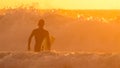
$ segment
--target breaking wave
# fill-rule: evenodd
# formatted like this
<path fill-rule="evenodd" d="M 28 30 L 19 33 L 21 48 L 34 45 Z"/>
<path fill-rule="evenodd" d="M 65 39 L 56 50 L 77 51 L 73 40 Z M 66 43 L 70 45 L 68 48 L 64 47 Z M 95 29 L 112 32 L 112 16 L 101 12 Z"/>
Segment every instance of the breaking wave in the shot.
<path fill-rule="evenodd" d="M 96 14 L 93 14 L 98 12 L 97 10 L 94 10 L 94 12 L 95 13 L 91 13 L 92 11 L 89 12 L 89 10 L 84 12 L 84 10 L 82 13 L 82 10 L 78 11 L 72 10 L 74 11 L 56 10 L 45 10 L 25 9 L 20 8 L 16 9 L 9 9 L 4 12 L 0 14 L 0 51 L 26 51 L 27 47 L 27 41 L 30 34 L 32 30 L 36 28 L 38 20 L 41 18 L 45 19 L 46 24 L 45 27 L 50 33 L 51 35 L 55 37 L 55 41 L 52 46 L 52 50 L 63 51 L 81 51 L 92 52 L 90 51 L 96 52 L 94 51 L 103 52 L 120 52 L 120 20 L 119 13 L 115 15 L 113 14 L 116 13 L 117 12 L 108 11 L 99 11 L 100 12 L 102 12 L 99 14 L 99 13 L 95 15 Z M 105 14 L 107 14 L 108 17 L 111 16 L 110 18 L 104 18 Z M 115 16 L 108 15 L 111 14 L 112 14 Z M 103 12 L 104 12 L 104 15 L 101 14 Z M 97 16 L 97 15 L 101 15 L 99 16 L 101 17 Z M 75 12 L 76 14 L 76 15 L 74 14 Z M 94 15 L 89 15 L 92 14 Z"/>
<path fill-rule="evenodd" d="M 97 53 L 99 54 L 93 53 L 85 53 L 75 52 L 67 53 L 57 52 L 53 51 L 55 52 L 43 52 L 39 53 L 27 52 L 1 52 L 0 55 L 0 68 L 120 68 L 120 54 L 111 54 Z"/>

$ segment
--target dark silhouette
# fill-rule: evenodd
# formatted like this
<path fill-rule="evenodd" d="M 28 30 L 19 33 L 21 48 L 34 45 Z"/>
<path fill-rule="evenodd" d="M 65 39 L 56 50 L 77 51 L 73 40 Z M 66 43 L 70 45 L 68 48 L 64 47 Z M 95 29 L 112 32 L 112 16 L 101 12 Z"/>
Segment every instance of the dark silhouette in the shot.
<path fill-rule="evenodd" d="M 32 38 L 33 36 L 35 38 L 35 42 L 34 51 L 37 52 L 43 51 L 42 47 L 43 47 L 45 46 L 46 48 L 47 51 L 50 51 L 51 45 L 49 34 L 49 32 L 43 28 L 45 23 L 43 19 L 40 19 L 38 23 L 38 28 L 33 30 L 29 38 L 28 43 L 28 50 L 30 51 L 31 50 L 30 46 Z M 46 47 L 45 45 L 43 46 L 42 45 L 42 44 L 45 39 L 46 41 Z"/>

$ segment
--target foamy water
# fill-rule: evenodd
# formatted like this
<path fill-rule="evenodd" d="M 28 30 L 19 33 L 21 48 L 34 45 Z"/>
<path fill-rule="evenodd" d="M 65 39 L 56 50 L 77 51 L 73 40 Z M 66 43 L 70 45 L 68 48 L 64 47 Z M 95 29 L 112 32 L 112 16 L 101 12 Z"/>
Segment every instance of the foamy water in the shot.
<path fill-rule="evenodd" d="M 43 52 L 39 53 L 27 52 L 1 52 L 0 55 L 0 68 L 120 68 L 120 54 L 108 54 L 100 53 L 102 54 L 92 53 L 88 53 L 72 52 L 66 53 L 58 52 L 60 53 L 56 52 Z"/>

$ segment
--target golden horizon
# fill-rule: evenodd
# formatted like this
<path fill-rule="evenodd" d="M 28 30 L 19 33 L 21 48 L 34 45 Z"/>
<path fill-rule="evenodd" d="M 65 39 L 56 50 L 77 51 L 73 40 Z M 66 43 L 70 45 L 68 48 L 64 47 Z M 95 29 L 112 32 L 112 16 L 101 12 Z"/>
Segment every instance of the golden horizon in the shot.
<path fill-rule="evenodd" d="M 27 7 L 34 6 L 35 8 L 42 9 L 120 9 L 119 5 L 120 7 L 120 1 L 118 0 L 113 0 L 115 1 L 111 0 L 91 0 L 93 1 L 89 0 L 73 0 L 75 1 L 71 0 L 50 0 L 52 1 L 48 0 L 0 0 L 0 9 L 3 8 L 16 8 L 22 6 L 22 5 L 26 7 L 29 6 Z"/>

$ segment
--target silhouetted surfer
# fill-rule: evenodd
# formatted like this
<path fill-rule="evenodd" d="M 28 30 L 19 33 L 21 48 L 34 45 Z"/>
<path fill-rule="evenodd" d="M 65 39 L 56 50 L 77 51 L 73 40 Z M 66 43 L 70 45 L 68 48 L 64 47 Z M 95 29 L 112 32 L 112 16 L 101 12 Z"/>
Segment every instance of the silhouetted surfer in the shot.
<path fill-rule="evenodd" d="M 40 52 L 40 51 L 43 51 L 43 48 L 45 48 L 45 50 L 50 51 L 50 48 L 51 48 L 50 36 L 49 36 L 49 32 L 43 28 L 45 23 L 43 19 L 40 19 L 38 23 L 38 28 L 33 30 L 29 38 L 29 41 L 28 41 L 28 49 L 30 51 L 32 49 L 30 48 L 31 40 L 32 40 L 32 37 L 35 37 L 35 46 L 34 46 L 34 50 L 35 52 Z M 46 43 L 46 45 L 43 45 L 43 42 L 45 42 Z M 46 41 L 46 42 L 45 41 Z"/>

